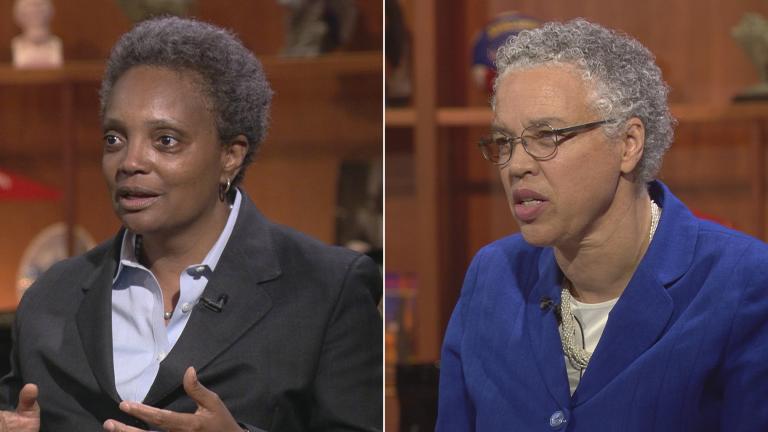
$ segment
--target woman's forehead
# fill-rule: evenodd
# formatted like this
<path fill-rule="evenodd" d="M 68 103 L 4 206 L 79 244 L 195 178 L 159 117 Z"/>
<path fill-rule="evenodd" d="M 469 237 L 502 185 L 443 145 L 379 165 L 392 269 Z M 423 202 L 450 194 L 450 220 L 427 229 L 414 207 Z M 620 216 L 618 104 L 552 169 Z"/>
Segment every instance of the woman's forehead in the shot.
<path fill-rule="evenodd" d="M 145 121 L 149 119 L 176 119 L 183 124 L 211 125 L 215 123 L 214 115 L 209 108 L 210 102 L 208 97 L 191 75 L 165 68 L 147 67 L 135 67 L 130 69 L 119 78 L 112 90 L 105 108 L 105 122 L 109 119 L 141 119 Z"/>
<path fill-rule="evenodd" d="M 510 71 L 500 76 L 497 88 L 494 123 L 506 127 L 524 127 L 534 124 L 548 123 L 554 126 L 558 123 L 566 122 L 573 117 L 578 117 L 590 111 L 591 89 L 574 67 L 563 65 L 547 65 Z"/>
<path fill-rule="evenodd" d="M 179 98 L 189 98 L 190 102 L 201 100 L 207 104 L 211 102 L 202 77 L 197 72 L 186 69 L 176 69 L 162 66 L 138 65 L 130 68 L 121 74 L 116 80 L 111 90 L 108 105 L 112 102 L 115 93 L 127 87 L 134 91 L 138 89 L 155 91 L 161 93 L 167 93 L 168 97 Z M 131 98 L 135 96 L 131 91 L 122 93 L 123 98 Z"/>

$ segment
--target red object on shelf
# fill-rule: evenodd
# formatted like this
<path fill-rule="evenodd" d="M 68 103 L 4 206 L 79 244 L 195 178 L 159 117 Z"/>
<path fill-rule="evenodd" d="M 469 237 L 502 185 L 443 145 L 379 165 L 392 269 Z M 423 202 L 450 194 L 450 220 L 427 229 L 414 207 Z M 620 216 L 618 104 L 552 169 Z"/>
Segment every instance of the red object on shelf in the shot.
<path fill-rule="evenodd" d="M 0 201 L 54 201 L 60 199 L 61 195 L 60 191 L 40 184 L 30 179 L 6 171 L 0 170 Z"/>

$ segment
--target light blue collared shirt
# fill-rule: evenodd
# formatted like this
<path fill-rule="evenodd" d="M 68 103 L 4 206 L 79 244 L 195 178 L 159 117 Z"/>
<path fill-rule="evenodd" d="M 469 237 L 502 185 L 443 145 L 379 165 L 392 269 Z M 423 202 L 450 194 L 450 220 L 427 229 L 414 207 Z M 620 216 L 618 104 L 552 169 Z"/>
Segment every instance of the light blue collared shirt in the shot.
<path fill-rule="evenodd" d="M 208 253 L 202 263 L 189 266 L 180 275 L 180 289 L 179 298 L 167 327 L 164 318 L 164 305 L 159 283 L 151 271 L 139 263 L 135 253 L 135 234 L 127 230 L 123 238 L 119 265 L 113 282 L 112 295 L 112 335 L 115 382 L 118 393 L 123 400 L 142 401 L 146 396 L 157 375 L 160 364 L 171 350 L 182 333 L 196 304 L 204 291 L 210 275 L 214 270 L 233 230 L 241 204 L 241 195 L 238 190 L 226 224 L 218 239 Z"/>

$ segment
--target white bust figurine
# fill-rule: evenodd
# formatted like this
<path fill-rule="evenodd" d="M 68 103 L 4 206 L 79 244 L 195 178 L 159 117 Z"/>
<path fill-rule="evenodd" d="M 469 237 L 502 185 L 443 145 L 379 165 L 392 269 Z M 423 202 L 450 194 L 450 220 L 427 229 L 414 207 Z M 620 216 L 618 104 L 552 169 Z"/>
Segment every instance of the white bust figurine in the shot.
<path fill-rule="evenodd" d="M 61 66 L 63 62 L 62 45 L 61 39 L 50 32 L 50 23 L 54 10 L 52 0 L 15 0 L 13 9 L 15 21 L 22 33 L 12 39 L 13 65 L 18 68 L 49 68 Z"/>

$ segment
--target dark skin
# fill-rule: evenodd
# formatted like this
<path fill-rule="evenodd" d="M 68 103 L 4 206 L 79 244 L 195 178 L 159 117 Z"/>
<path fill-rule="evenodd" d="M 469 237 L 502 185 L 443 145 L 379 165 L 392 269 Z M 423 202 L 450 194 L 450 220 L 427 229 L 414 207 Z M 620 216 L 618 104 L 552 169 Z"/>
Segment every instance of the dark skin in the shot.
<path fill-rule="evenodd" d="M 153 272 L 162 289 L 166 312 L 173 309 L 179 293 L 179 274 L 190 264 L 201 262 L 225 225 L 230 207 L 218 198 L 219 185 L 234 177 L 242 163 L 247 147 L 247 140 L 242 136 L 223 146 L 219 141 L 211 103 L 201 90 L 197 77 L 190 72 L 182 72 L 140 66 L 127 71 L 115 85 L 104 115 L 104 133 L 105 147 L 102 165 L 115 211 L 127 228 L 143 237 L 142 263 Z"/>
<path fill-rule="evenodd" d="M 197 404 L 197 410 L 191 414 L 175 412 L 157 408 L 134 402 L 128 402 L 124 401 L 119 404 L 121 410 L 148 423 L 167 431 L 225 431 L 229 430 L 242 432 L 242 430 L 232 418 L 228 410 L 217 394 L 204 387 L 197 379 L 196 371 L 191 367 L 184 373 L 183 384 L 185 391 Z M 114 420 L 107 420 L 103 425 L 105 431 L 116 432 L 139 432 L 143 430 L 129 426 Z"/>
<path fill-rule="evenodd" d="M 196 73 L 155 67 L 137 66 L 124 73 L 113 87 L 104 115 L 104 150 L 102 166 L 114 209 L 124 226 L 143 238 L 142 255 L 138 258 L 155 276 L 161 288 L 165 310 L 173 310 L 179 295 L 179 276 L 188 266 L 202 261 L 221 233 L 230 213 L 229 204 L 219 199 L 219 187 L 235 177 L 241 168 L 248 146 L 247 138 L 241 135 L 226 143 L 219 141 L 212 103 L 202 90 L 201 79 Z M 196 371 L 190 367 L 181 380 L 185 391 L 199 406 L 195 413 L 179 413 L 159 409 L 136 402 L 123 401 L 119 404 L 121 410 L 154 426 L 170 431 L 243 432 L 219 397 L 198 381 Z M 27 384 L 21 390 L 17 410 L 0 413 L 0 431 L 37 432 L 40 425 L 40 408 L 37 403 L 38 388 L 33 384 Z M 126 432 L 141 430 L 110 419 L 103 423 L 104 430 Z"/>
<path fill-rule="evenodd" d="M 40 423 L 40 408 L 37 402 L 38 390 L 37 386 L 33 384 L 26 384 L 20 392 L 18 405 L 15 411 L 4 411 L 0 412 L 0 432 L 35 432 L 39 431 Z"/>
<path fill-rule="evenodd" d="M 115 210 L 125 226 L 143 237 L 142 263 L 150 269 L 157 279 L 162 291 L 165 310 L 173 310 L 179 294 L 179 274 L 192 264 L 202 261 L 219 236 L 229 216 L 229 204 L 219 199 L 219 186 L 236 175 L 242 164 L 247 148 L 247 141 L 243 135 L 224 145 L 219 141 L 211 102 L 201 89 L 199 76 L 192 73 L 140 66 L 129 70 L 116 83 L 105 112 L 104 121 L 105 149 L 102 164 Z M 169 431 L 242 431 L 219 397 L 199 383 L 195 371 L 189 367 L 183 379 L 184 390 L 198 405 L 198 410 L 191 414 L 162 410 L 135 402 L 121 401 L 120 409 L 148 423 Z M 104 429 L 110 431 L 140 431 L 115 420 L 106 420 Z"/>

